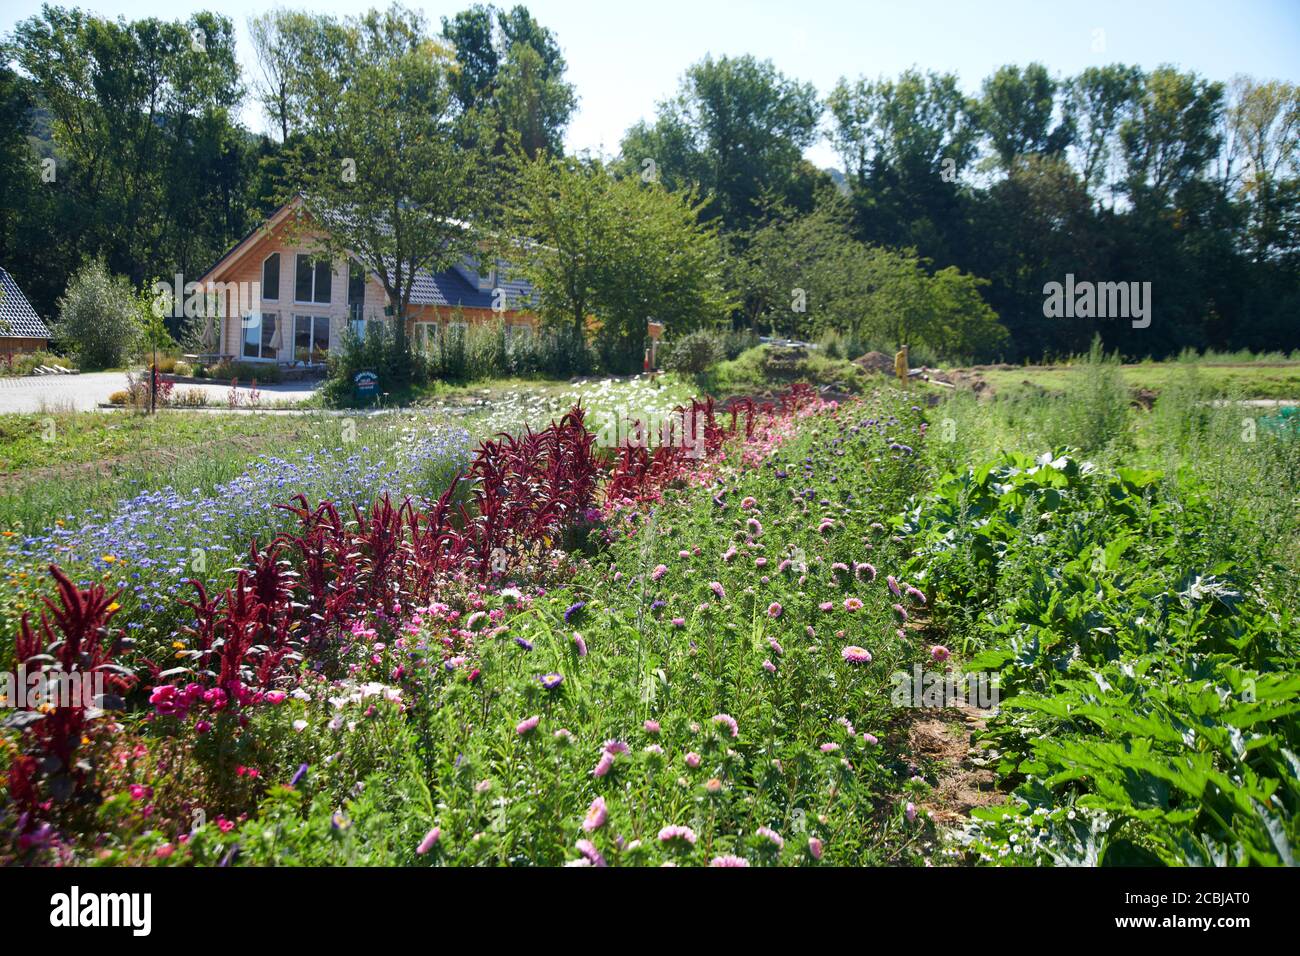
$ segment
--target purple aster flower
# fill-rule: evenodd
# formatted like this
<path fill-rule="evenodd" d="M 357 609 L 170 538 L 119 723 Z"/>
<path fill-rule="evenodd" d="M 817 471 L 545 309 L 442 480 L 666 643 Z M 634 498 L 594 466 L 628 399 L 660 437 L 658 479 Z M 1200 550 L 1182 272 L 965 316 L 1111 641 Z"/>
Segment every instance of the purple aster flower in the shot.
<path fill-rule="evenodd" d="M 538 676 L 538 679 L 544 688 L 549 691 L 559 687 L 563 680 L 563 676 L 557 671 Z"/>

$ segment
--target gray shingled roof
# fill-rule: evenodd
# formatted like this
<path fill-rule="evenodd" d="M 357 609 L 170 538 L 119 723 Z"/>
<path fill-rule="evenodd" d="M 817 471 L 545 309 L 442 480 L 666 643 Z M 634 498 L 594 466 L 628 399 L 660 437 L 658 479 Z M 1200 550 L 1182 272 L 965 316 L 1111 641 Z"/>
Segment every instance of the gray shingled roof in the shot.
<path fill-rule="evenodd" d="M 51 333 L 39 316 L 34 311 L 14 279 L 6 270 L 0 267 L 0 337 L 41 338 L 49 339 Z"/>
<path fill-rule="evenodd" d="M 432 274 L 423 271 L 415 275 L 410 302 L 414 305 L 456 306 L 492 309 L 494 302 L 494 290 L 480 290 L 469 282 L 455 269 Z M 505 306 L 510 310 L 526 309 L 534 304 L 534 289 L 528 281 L 498 276 L 498 285 L 506 294 Z"/>

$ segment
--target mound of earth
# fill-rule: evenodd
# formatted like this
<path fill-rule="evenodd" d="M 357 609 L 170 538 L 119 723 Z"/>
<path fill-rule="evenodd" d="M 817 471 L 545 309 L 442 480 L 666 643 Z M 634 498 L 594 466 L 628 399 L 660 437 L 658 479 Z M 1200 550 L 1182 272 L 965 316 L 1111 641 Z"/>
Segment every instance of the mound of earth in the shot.
<path fill-rule="evenodd" d="M 871 351 L 852 361 L 866 371 L 889 375 L 894 375 L 894 361 L 892 357 L 878 351 Z"/>

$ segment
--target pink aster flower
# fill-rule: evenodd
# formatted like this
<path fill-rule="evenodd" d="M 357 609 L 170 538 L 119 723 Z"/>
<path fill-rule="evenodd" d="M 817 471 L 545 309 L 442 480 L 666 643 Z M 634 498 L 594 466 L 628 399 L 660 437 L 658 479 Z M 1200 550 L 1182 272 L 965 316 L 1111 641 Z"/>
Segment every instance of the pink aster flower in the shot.
<path fill-rule="evenodd" d="M 684 760 L 687 766 L 693 769 L 698 768 L 701 762 L 701 756 L 693 751 L 688 753 L 684 756 Z"/>
<path fill-rule="evenodd" d="M 586 832 L 593 832 L 603 826 L 607 820 L 608 816 L 607 806 L 603 797 L 597 796 L 590 806 L 581 828 Z"/>
<path fill-rule="evenodd" d="M 915 603 L 922 605 L 926 604 L 927 600 L 923 592 L 911 585 L 906 585 L 905 592 L 907 597 Z"/>
<path fill-rule="evenodd" d="M 662 728 L 658 721 L 647 719 L 642 726 L 645 732 L 652 734 L 658 734 Z"/>
<path fill-rule="evenodd" d="M 779 656 L 783 656 L 784 652 L 782 646 L 773 637 L 768 637 L 767 641 L 773 653 Z"/>
<path fill-rule="evenodd" d="M 728 854 L 717 856 L 711 859 L 709 865 L 710 867 L 725 868 L 742 868 L 749 867 L 749 862 L 744 857 Z"/>
<path fill-rule="evenodd" d="M 808 841 L 809 852 L 815 860 L 821 860 L 823 851 L 823 843 L 818 837 L 810 837 Z"/>
<path fill-rule="evenodd" d="M 892 594 L 896 597 L 901 597 L 902 593 L 896 578 L 892 575 L 887 575 L 886 582 Z"/>
<path fill-rule="evenodd" d="M 778 602 L 772 602 L 768 607 L 767 612 L 770 617 L 774 618 L 778 618 L 782 615 L 783 609 L 782 605 Z"/>
<path fill-rule="evenodd" d="M 730 731 L 730 736 L 734 738 L 738 737 L 739 732 L 738 725 L 735 719 L 729 715 L 724 713 L 719 713 L 711 718 L 714 723 L 724 726 Z"/>
<path fill-rule="evenodd" d="M 849 645 L 844 648 L 841 653 L 843 659 L 849 663 L 860 664 L 866 664 L 871 662 L 872 656 L 867 649 L 854 645 Z"/>
<path fill-rule="evenodd" d="M 615 756 L 628 753 L 630 749 L 627 743 L 623 741 L 615 739 L 605 741 L 603 745 L 603 751 L 611 756 Z"/>
<path fill-rule="evenodd" d="M 930 655 L 935 662 L 941 663 L 949 659 L 951 655 L 949 649 L 942 645 L 936 645 L 931 647 L 930 651 Z"/>
<path fill-rule="evenodd" d="M 722 584 L 717 581 L 711 581 L 708 586 L 718 599 L 725 599 L 726 593 Z"/>
<path fill-rule="evenodd" d="M 831 753 L 837 751 L 839 748 L 839 744 L 832 742 L 828 742 L 820 745 L 820 750 L 824 753 Z"/>
<path fill-rule="evenodd" d="M 757 505 L 756 499 L 751 496 L 747 496 L 742 501 L 740 507 L 744 510 L 748 510 L 753 508 Z"/>
<path fill-rule="evenodd" d="M 833 611 L 834 607 L 834 603 L 830 601 L 826 601 L 819 604 L 819 609 L 823 612 L 829 612 Z"/>
<path fill-rule="evenodd" d="M 676 628 L 681 629 L 685 627 L 686 623 L 685 619 L 680 617 L 676 617 L 671 620 L 672 625 Z"/>
<path fill-rule="evenodd" d="M 572 636 L 572 640 L 579 657 L 583 657 L 587 656 L 588 650 L 587 645 L 583 636 L 580 632 L 575 631 Z"/>
<path fill-rule="evenodd" d="M 849 597 L 844 600 L 843 605 L 845 609 L 850 612 L 855 612 L 859 610 L 863 607 L 863 602 L 855 597 Z"/>
<path fill-rule="evenodd" d="M 763 669 L 769 673 L 775 673 L 777 669 L 776 665 L 769 659 L 765 659 L 762 663 Z"/>
<path fill-rule="evenodd" d="M 875 746 L 879 744 L 878 738 L 874 735 L 865 731 L 862 735 L 863 741 L 870 746 Z"/>
<path fill-rule="evenodd" d="M 658 582 L 668 571 L 667 565 L 659 564 L 651 571 L 651 580 Z"/>
<path fill-rule="evenodd" d="M 600 778 L 608 774 L 612 768 L 614 761 L 614 757 L 607 752 L 602 752 L 597 764 L 592 772 L 593 776 Z"/>
<path fill-rule="evenodd" d="M 908 614 L 905 608 L 900 604 L 893 604 L 891 608 L 900 621 L 905 622 L 908 620 Z"/>
<path fill-rule="evenodd" d="M 867 575 L 867 581 L 875 581 L 877 574 L 876 568 L 870 563 L 863 562 L 854 564 L 855 574 L 860 577 L 863 573 Z"/>
<path fill-rule="evenodd" d="M 915 822 L 917 815 L 917 809 L 913 802 L 907 802 L 905 809 L 905 815 L 908 822 Z"/>
<path fill-rule="evenodd" d="M 529 733 L 535 729 L 540 722 L 540 715 L 533 715 L 519 722 L 515 729 L 517 735 L 524 735 Z"/>
<path fill-rule="evenodd" d="M 661 829 L 658 834 L 658 839 L 664 843 L 679 839 L 693 846 L 696 842 L 697 838 L 693 830 L 689 827 L 682 825 L 670 825 Z"/>
<path fill-rule="evenodd" d="M 584 859 L 594 867 L 603 867 L 607 866 L 606 861 L 591 841 L 586 839 L 581 839 L 576 842 L 576 847 L 582 855 Z"/>
<path fill-rule="evenodd" d="M 775 845 L 779 849 L 784 848 L 784 840 L 779 833 L 766 826 L 761 826 L 755 831 L 757 835 L 765 838 Z"/>
<path fill-rule="evenodd" d="M 425 835 L 417 847 L 416 851 L 418 855 L 423 855 L 429 852 L 440 839 L 440 828 L 435 826 L 429 831 Z"/>

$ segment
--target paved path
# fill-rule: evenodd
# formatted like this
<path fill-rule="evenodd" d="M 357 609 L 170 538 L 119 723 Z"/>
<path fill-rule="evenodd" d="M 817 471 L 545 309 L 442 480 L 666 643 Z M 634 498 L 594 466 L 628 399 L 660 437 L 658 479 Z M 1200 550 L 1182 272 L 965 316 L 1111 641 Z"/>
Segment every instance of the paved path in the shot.
<path fill-rule="evenodd" d="M 127 377 L 123 371 L 66 375 L 0 377 L 0 413 L 34 413 L 44 411 L 95 410 L 100 402 L 106 402 L 112 392 L 127 388 Z M 312 395 L 319 383 L 293 382 L 276 385 L 259 386 L 262 403 L 300 402 Z M 203 385 L 177 384 L 175 390 L 199 389 L 206 393 L 210 404 L 222 408 L 227 407 L 230 385 Z M 237 391 L 245 401 L 250 390 L 241 386 Z"/>

